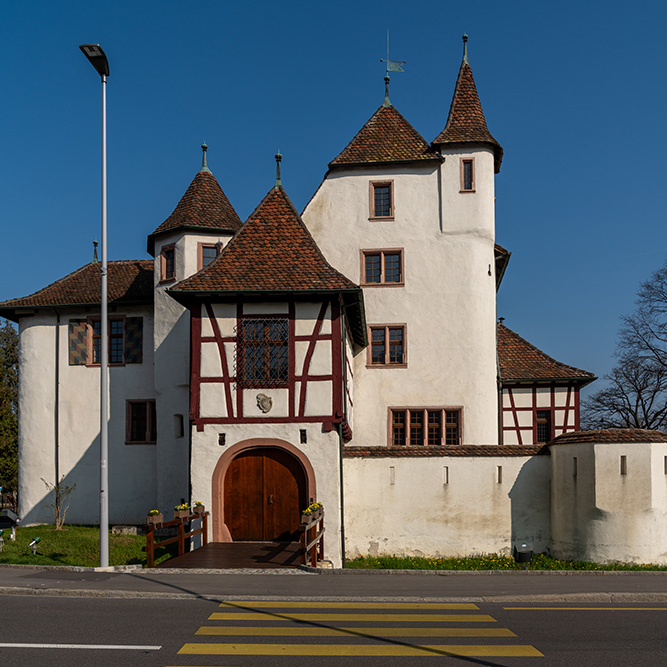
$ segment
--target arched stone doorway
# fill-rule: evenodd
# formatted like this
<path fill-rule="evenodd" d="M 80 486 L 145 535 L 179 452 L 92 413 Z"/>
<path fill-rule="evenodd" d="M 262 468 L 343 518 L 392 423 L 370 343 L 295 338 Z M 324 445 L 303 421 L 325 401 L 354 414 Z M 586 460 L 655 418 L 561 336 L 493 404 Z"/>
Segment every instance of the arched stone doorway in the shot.
<path fill-rule="evenodd" d="M 309 504 L 311 498 L 316 498 L 314 472 L 306 456 L 294 446 L 284 441 L 268 439 L 250 439 L 233 445 L 220 458 L 213 474 L 212 483 L 213 510 L 212 525 L 214 541 L 290 541 L 297 538 L 301 510 Z"/>

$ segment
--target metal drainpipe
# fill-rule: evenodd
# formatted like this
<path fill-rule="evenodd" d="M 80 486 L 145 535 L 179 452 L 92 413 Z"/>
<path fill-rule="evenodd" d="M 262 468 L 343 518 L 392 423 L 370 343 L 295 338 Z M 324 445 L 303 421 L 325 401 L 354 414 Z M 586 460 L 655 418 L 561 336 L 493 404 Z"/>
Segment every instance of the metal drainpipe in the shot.
<path fill-rule="evenodd" d="M 54 450 L 55 464 L 55 485 L 59 483 L 60 476 L 59 459 L 59 398 L 60 370 L 59 357 L 60 335 L 60 314 L 57 309 L 54 309 L 57 319 L 56 325 L 55 348 L 55 381 L 54 430 L 54 442 L 55 446 Z"/>
<path fill-rule="evenodd" d="M 344 445 L 342 431 L 342 422 L 337 425 L 339 440 L 339 474 L 340 496 L 340 526 L 342 567 L 345 568 L 346 553 L 345 550 L 345 532 L 344 509 L 344 489 L 343 466 L 343 447 Z M 343 406 L 344 420 L 347 421 L 347 374 L 346 359 L 345 336 L 345 321 L 344 306 L 341 302 L 341 337 L 342 355 L 343 391 Z"/>

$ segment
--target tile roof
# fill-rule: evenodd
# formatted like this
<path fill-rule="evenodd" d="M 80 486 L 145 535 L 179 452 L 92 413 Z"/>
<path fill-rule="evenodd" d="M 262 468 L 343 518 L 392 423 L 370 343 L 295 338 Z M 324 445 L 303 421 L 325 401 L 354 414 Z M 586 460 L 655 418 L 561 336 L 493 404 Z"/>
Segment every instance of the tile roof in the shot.
<path fill-rule="evenodd" d="M 302 291 L 307 292 L 354 290 L 361 289 L 328 264 L 282 187 L 278 186 L 270 191 L 233 238 L 211 264 L 192 276 L 180 282 L 170 289 L 169 293 L 232 292 L 238 293 L 275 291 L 282 292 Z"/>
<path fill-rule="evenodd" d="M 407 162 L 431 160 L 440 161 L 442 157 L 430 147 L 428 143 L 391 104 L 380 106 L 373 115 L 339 155 L 330 162 L 329 167 L 378 163 Z"/>
<path fill-rule="evenodd" d="M 538 454 L 549 454 L 548 448 L 543 445 L 531 445 L 527 446 L 513 445 L 450 445 L 448 446 L 380 446 L 366 447 L 346 446 L 343 451 L 343 457 L 349 458 L 413 457 L 440 457 L 444 456 L 481 457 L 532 456 Z"/>
<path fill-rule="evenodd" d="M 100 303 L 101 287 L 101 263 L 90 263 L 29 296 L 8 300 L 0 303 L 0 314 L 9 318 L 17 310 L 52 306 L 85 305 L 96 305 Z M 108 299 L 110 304 L 148 304 L 153 302 L 153 260 L 124 260 L 108 262 Z"/>
<path fill-rule="evenodd" d="M 558 436 L 551 441 L 547 446 L 570 444 L 586 443 L 599 444 L 616 444 L 647 443 L 654 442 L 667 443 L 667 433 L 661 431 L 644 429 L 630 428 L 613 428 L 609 429 L 579 431 L 563 434 Z"/>
<path fill-rule="evenodd" d="M 465 58 L 461 65 L 446 125 L 440 134 L 433 141 L 433 145 L 446 144 L 479 143 L 490 144 L 493 148 L 495 159 L 495 172 L 499 173 L 503 155 L 503 149 L 489 131 L 486 122 L 470 66 Z"/>
<path fill-rule="evenodd" d="M 241 225 L 241 220 L 213 175 L 207 170 L 202 169 L 195 177 L 171 215 L 148 237 L 148 252 L 153 255 L 155 238 L 161 234 L 171 232 L 178 229 L 199 229 L 203 231 L 237 231 Z"/>
<path fill-rule="evenodd" d="M 579 382 L 583 385 L 597 379 L 592 373 L 564 364 L 553 359 L 499 322 L 497 328 L 497 350 L 501 379 L 505 382 L 509 381 L 544 380 L 574 380 Z"/>

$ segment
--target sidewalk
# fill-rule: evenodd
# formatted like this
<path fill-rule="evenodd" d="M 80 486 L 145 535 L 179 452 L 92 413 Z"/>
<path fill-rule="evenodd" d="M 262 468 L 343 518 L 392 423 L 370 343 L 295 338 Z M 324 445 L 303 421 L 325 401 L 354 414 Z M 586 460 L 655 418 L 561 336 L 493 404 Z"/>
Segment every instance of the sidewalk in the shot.
<path fill-rule="evenodd" d="M 243 599 L 300 598 L 336 600 L 363 599 L 387 599 L 484 602 L 544 602 L 667 603 L 667 572 L 616 572 L 512 571 L 448 572 L 331 570 L 314 573 L 301 570 L 178 570 L 162 569 L 102 572 L 84 568 L 55 568 L 0 565 L 0 595 L 39 595 L 144 598 L 190 598 Z"/>

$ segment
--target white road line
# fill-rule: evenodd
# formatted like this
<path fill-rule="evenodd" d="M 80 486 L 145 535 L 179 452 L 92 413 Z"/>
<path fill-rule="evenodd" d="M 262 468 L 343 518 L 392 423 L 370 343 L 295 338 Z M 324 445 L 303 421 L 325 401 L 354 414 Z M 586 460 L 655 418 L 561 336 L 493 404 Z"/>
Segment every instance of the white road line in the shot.
<path fill-rule="evenodd" d="M 25 643 L 0 643 L 0 648 L 27 648 L 50 649 L 78 649 L 101 650 L 132 650 L 153 651 L 160 650 L 162 646 L 136 645 L 104 645 L 82 644 L 47 644 Z"/>

